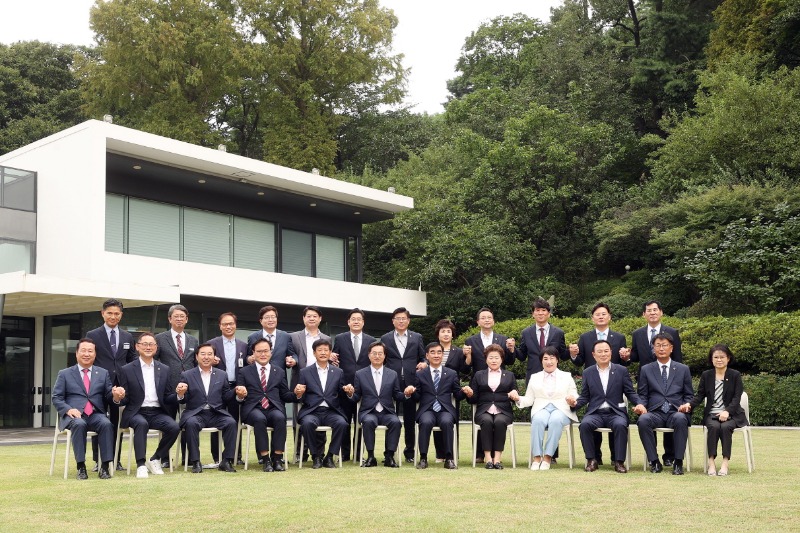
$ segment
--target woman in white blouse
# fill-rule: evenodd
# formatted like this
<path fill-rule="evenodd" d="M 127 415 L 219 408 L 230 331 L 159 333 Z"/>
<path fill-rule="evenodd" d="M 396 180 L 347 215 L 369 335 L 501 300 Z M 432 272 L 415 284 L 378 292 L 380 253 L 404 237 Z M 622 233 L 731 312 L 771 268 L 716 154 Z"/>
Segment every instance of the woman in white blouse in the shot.
<path fill-rule="evenodd" d="M 578 419 L 567 403 L 567 398 L 571 397 L 575 399 L 578 395 L 575 383 L 570 373 L 557 369 L 558 357 L 557 347 L 547 345 L 540 356 L 544 370 L 532 375 L 526 389 L 526 393 L 522 398 L 517 394 L 511 397 L 519 408 L 531 407 L 531 448 L 534 459 L 531 465 L 532 470 L 549 470 L 553 455 L 557 448 L 564 427 L 572 421 L 577 423 Z M 548 441 L 544 443 L 545 428 L 548 430 Z"/>

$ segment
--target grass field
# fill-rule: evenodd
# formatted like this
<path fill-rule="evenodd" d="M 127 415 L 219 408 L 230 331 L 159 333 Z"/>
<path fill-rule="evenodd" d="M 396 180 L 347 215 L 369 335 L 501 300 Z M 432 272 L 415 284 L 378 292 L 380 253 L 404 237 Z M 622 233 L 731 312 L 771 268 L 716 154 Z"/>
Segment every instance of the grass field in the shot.
<path fill-rule="evenodd" d="M 567 468 L 566 439 L 562 437 L 562 461 L 550 472 L 532 472 L 526 469 L 529 437 L 527 425 L 516 427 L 518 469 L 510 469 L 510 456 L 504 458 L 505 471 L 471 469 L 469 425 L 463 425 L 459 469 L 451 472 L 433 464 L 423 472 L 408 464 L 399 469 L 376 468 L 362 469 L 351 463 L 338 470 L 290 467 L 286 473 L 262 473 L 251 452 L 251 470 L 231 474 L 211 470 L 198 475 L 182 471 L 142 480 L 119 473 L 110 481 L 100 481 L 92 472 L 88 481 L 77 482 L 72 461 L 69 480 L 62 479 L 57 465 L 63 465 L 63 445 L 59 446 L 56 474 L 49 477 L 50 445 L 0 446 L 0 532 L 87 531 L 373 531 L 609 531 L 800 531 L 800 431 L 754 429 L 755 472 L 748 475 L 741 436 L 735 435 L 730 477 L 709 477 L 702 473 L 702 429 L 693 428 L 694 469 L 684 476 L 643 473 L 643 449 L 634 428 L 632 471 L 626 475 L 616 474 L 607 466 L 592 474 L 583 472 L 583 456 L 576 430 L 576 470 Z"/>

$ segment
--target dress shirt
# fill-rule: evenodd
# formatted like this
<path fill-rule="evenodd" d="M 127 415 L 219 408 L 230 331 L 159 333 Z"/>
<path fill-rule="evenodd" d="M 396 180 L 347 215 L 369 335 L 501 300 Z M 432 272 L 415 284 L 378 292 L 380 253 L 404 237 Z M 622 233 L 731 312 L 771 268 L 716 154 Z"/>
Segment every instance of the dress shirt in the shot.
<path fill-rule="evenodd" d="M 480 333 L 481 338 L 484 348 L 485 348 L 492 344 L 493 338 L 493 331 L 489 331 L 491 332 L 487 336 L 483 334 L 483 332 Z"/>
<path fill-rule="evenodd" d="M 545 343 L 546 343 L 549 336 L 550 326 L 549 321 L 545 326 L 541 327 L 537 325 L 534 325 L 536 332 L 536 339 L 537 345 L 539 342 L 539 338 L 540 340 L 541 333 L 540 329 L 544 329 L 544 333 Z"/>
<path fill-rule="evenodd" d="M 274 349 L 276 333 L 277 330 L 273 330 L 272 332 L 267 332 L 266 330 L 262 329 L 262 334 L 263 338 L 269 340 L 272 346 Z"/>
<path fill-rule="evenodd" d="M 488 370 L 488 374 L 487 381 L 489 386 L 493 392 L 496 390 L 499 385 L 501 380 L 502 374 L 501 370 Z M 501 411 L 493 404 L 488 411 L 489 414 L 497 414 Z"/>
<path fill-rule="evenodd" d="M 552 398 L 554 396 L 556 389 L 556 377 L 554 372 L 545 372 L 543 378 L 543 382 L 544 390 L 548 398 Z"/>
<path fill-rule="evenodd" d="M 379 396 L 380 396 L 380 391 L 382 383 L 382 368 L 378 369 L 372 367 L 372 372 L 375 386 Z M 382 412 L 384 409 L 379 399 L 378 403 L 376 405 L 375 410 L 378 412 Z"/>
<path fill-rule="evenodd" d="M 206 372 L 201 370 L 200 373 L 201 378 L 203 383 L 206 395 L 208 395 L 210 385 L 211 375 L 211 371 Z"/>
<path fill-rule="evenodd" d="M 223 344 L 226 367 L 226 371 L 229 383 L 236 380 L 235 370 L 236 366 L 236 345 L 235 338 L 229 339 L 223 336 Z"/>
<path fill-rule="evenodd" d="M 179 333 L 173 329 L 170 329 L 170 333 L 173 344 L 177 350 L 177 346 L 176 337 L 180 335 L 181 339 L 181 347 L 185 356 L 187 347 L 186 342 L 186 336 L 185 332 Z"/>
<path fill-rule="evenodd" d="M 351 343 L 354 349 L 354 355 L 357 362 L 359 358 L 360 351 L 363 346 L 363 338 L 361 334 L 351 334 Z M 359 350 L 355 350 L 356 343 L 356 339 L 358 339 Z"/>
<path fill-rule="evenodd" d="M 325 390 L 327 382 L 329 366 L 327 366 L 324 368 L 320 367 L 316 362 L 314 364 L 316 365 L 317 371 L 321 383 L 323 394 Z M 323 401 L 319 406 L 325 407 L 329 406 L 327 402 Z"/>
<path fill-rule="evenodd" d="M 595 329 L 598 341 L 599 340 L 609 340 L 608 337 L 608 333 L 609 335 L 610 328 L 602 331 Z"/>
<path fill-rule="evenodd" d="M 80 376 L 83 381 L 84 373 L 83 371 L 86 367 L 89 371 L 86 375 L 91 383 L 93 366 L 85 367 L 78 365 L 82 374 Z"/>
<path fill-rule="evenodd" d="M 112 328 L 108 327 L 105 323 L 103 325 L 106 335 L 109 340 L 109 344 L 111 341 L 111 331 L 114 331 L 117 345 L 118 347 L 119 341 L 119 329 L 118 327 Z"/>
<path fill-rule="evenodd" d="M 604 393 L 606 392 L 610 375 L 610 371 L 611 365 L 610 365 L 604 369 L 601 369 L 598 364 L 597 368 L 603 389 Z M 600 407 L 601 409 L 605 408 L 609 408 L 611 407 L 608 403 L 604 401 Z"/>
<path fill-rule="evenodd" d="M 448 359 L 451 351 L 451 348 L 447 349 L 443 349 L 443 352 L 442 365 L 446 365 Z"/>
<path fill-rule="evenodd" d="M 659 375 L 661 375 L 663 370 L 663 367 L 666 366 L 666 371 L 667 379 L 669 378 L 670 372 L 671 358 L 664 363 L 659 362 L 661 361 L 657 361 L 657 362 L 659 366 L 658 367 Z"/>
<path fill-rule="evenodd" d="M 140 363 L 143 376 L 144 386 L 144 398 L 141 407 L 159 407 L 160 405 L 156 389 L 154 366 L 152 360 L 149 364 L 140 358 Z"/>
<path fill-rule="evenodd" d="M 321 338 L 319 330 L 316 335 L 311 335 L 306 328 L 304 330 L 304 335 L 306 347 L 306 366 L 310 366 L 316 363 L 316 359 L 313 350 L 312 346 L 315 341 Z"/>
<path fill-rule="evenodd" d="M 400 334 L 395 330 L 394 334 L 394 338 L 396 346 L 400 355 L 401 359 L 403 358 L 409 338 L 408 332 L 407 330 Z"/>

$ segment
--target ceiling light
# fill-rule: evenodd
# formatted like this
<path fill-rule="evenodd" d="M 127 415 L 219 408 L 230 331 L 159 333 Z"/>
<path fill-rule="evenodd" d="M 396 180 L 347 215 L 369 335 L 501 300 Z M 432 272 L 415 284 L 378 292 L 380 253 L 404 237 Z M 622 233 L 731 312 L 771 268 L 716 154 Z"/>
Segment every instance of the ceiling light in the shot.
<path fill-rule="evenodd" d="M 309 203 L 310 207 L 315 207 L 318 205 L 315 203 L 310 203 L 310 205 Z"/>
<path fill-rule="evenodd" d="M 262 196 L 265 194 L 263 191 L 259 191 L 258 190 L 257 195 Z"/>
<path fill-rule="evenodd" d="M 207 183 L 205 179 L 200 179 L 199 178 L 198 183 L 203 184 Z"/>
<path fill-rule="evenodd" d="M 134 164 L 133 169 L 137 170 L 141 170 L 142 167 L 139 165 L 135 165 Z"/>

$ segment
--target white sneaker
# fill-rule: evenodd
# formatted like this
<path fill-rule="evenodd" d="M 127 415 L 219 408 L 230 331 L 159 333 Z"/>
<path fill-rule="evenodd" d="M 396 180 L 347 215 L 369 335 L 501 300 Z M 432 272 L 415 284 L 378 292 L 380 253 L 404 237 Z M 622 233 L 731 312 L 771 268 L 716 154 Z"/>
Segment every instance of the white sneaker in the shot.
<path fill-rule="evenodd" d="M 164 473 L 162 468 L 160 459 L 154 459 L 146 462 L 147 470 L 151 473 L 155 475 L 163 475 Z"/>
<path fill-rule="evenodd" d="M 545 462 L 543 461 L 541 464 L 539 469 L 542 470 L 549 470 L 551 466 L 551 463 Z"/>
<path fill-rule="evenodd" d="M 148 469 L 146 466 L 139 466 L 138 468 L 137 466 L 136 477 L 139 478 L 149 478 Z"/>
<path fill-rule="evenodd" d="M 532 462 L 530 468 L 532 470 L 536 471 L 540 470 L 540 465 L 543 463 L 537 462 Z"/>

